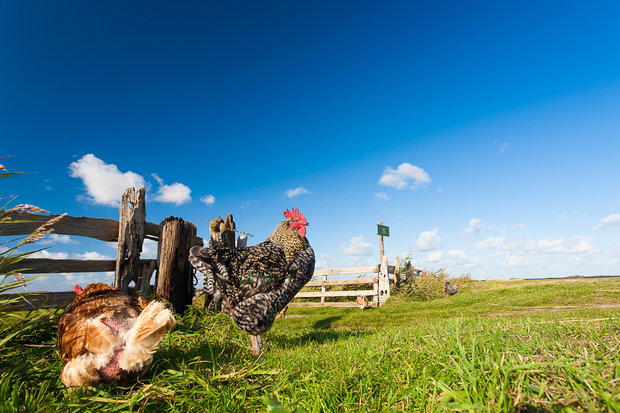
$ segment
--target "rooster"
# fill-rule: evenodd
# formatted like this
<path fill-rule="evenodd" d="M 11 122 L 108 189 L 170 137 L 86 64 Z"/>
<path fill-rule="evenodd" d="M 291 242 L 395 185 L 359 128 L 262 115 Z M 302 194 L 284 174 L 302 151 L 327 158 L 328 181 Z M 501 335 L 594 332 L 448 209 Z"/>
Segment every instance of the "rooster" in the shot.
<path fill-rule="evenodd" d="M 155 301 L 149 303 L 141 297 L 137 299 L 128 296 L 117 289 L 102 283 L 92 283 L 82 290 L 79 285 L 75 285 L 76 297 L 65 313 L 60 319 L 57 336 L 63 367 L 60 380 L 68 387 L 87 385 L 94 386 L 101 381 L 107 383 L 115 381 L 126 382 L 142 375 L 149 367 L 159 343 L 176 322 L 172 314 L 162 303 Z"/>
<path fill-rule="evenodd" d="M 460 284 L 456 284 L 456 285 L 449 283 L 451 282 L 446 282 L 444 289 L 446 293 L 449 296 L 455 295 L 459 290 Z"/>
<path fill-rule="evenodd" d="M 240 327 L 251 335 L 253 352 L 258 355 L 263 347 L 260 335 L 267 331 L 272 325 L 276 316 L 312 277 L 314 272 L 315 258 L 314 252 L 306 237 L 307 219 L 296 209 L 284 211 L 285 218 L 264 241 L 254 246 L 238 248 L 215 244 L 211 247 L 191 247 L 189 260 L 194 267 L 207 277 L 213 276 L 220 289 L 222 298 L 221 309 Z"/>

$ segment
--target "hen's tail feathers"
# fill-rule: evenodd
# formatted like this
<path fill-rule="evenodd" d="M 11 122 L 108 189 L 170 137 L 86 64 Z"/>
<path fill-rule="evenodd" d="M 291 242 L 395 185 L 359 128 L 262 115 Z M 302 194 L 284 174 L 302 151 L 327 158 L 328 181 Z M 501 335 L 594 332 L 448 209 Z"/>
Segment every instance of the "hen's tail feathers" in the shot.
<path fill-rule="evenodd" d="M 107 326 L 101 320 L 103 316 L 92 319 L 86 320 L 84 327 L 78 339 L 88 338 L 87 346 L 89 353 L 78 356 L 71 359 L 65 365 L 61 374 L 61 381 L 68 387 L 87 385 L 94 386 L 100 381 L 99 370 L 109 362 L 123 343 L 119 341 L 119 337 Z M 66 336 L 62 339 L 63 344 L 67 344 L 66 341 L 75 340 L 75 337 Z"/>
<path fill-rule="evenodd" d="M 85 385 L 93 386 L 100 382 L 98 370 L 95 366 L 94 357 L 92 354 L 86 354 L 70 359 L 64 367 L 60 377 L 63 384 L 71 390 L 71 387 L 77 387 Z"/>
<path fill-rule="evenodd" d="M 171 311 L 166 308 L 161 302 L 153 301 L 145 308 L 137 319 L 135 325 L 127 332 L 126 339 L 126 345 L 123 352 L 119 358 L 119 367 L 129 372 L 141 371 L 150 365 L 153 358 L 153 354 L 157 349 L 160 342 L 168 331 L 175 325 L 175 320 Z"/>

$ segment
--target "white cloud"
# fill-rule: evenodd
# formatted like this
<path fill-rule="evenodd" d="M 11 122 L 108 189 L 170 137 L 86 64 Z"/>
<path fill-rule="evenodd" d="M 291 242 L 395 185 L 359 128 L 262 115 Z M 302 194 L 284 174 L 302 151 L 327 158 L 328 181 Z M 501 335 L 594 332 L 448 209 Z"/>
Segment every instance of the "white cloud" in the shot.
<path fill-rule="evenodd" d="M 504 142 L 499 148 L 499 152 L 500 154 L 504 154 L 506 150 L 508 145 L 509 145 L 508 142 Z"/>
<path fill-rule="evenodd" d="M 181 183 L 174 183 L 170 185 L 161 185 L 156 195 L 155 196 L 154 200 L 161 202 L 169 203 L 173 203 L 176 205 L 180 205 L 190 201 L 192 196 L 190 196 L 191 190 L 187 186 Z"/>
<path fill-rule="evenodd" d="M 109 206 L 118 206 L 122 195 L 125 190 L 130 187 L 141 188 L 145 186 L 145 182 L 143 177 L 133 172 L 120 172 L 116 165 L 106 163 L 92 154 L 87 154 L 77 161 L 70 164 L 69 169 L 71 177 L 80 178 L 85 186 L 88 195 L 81 197 L 91 203 Z"/>
<path fill-rule="evenodd" d="M 474 248 L 481 250 L 497 248 L 505 244 L 507 240 L 506 237 L 495 237 L 491 236 L 486 239 L 485 240 L 480 242 L 473 245 Z"/>
<path fill-rule="evenodd" d="M 204 203 L 209 206 L 214 204 L 216 198 L 212 195 L 208 194 L 210 195 L 205 195 L 200 198 L 200 201 Z"/>
<path fill-rule="evenodd" d="M 336 260 L 336 258 L 331 256 L 328 254 L 320 254 L 317 260 L 316 261 L 316 268 L 318 269 L 333 268 L 335 264 Z"/>
<path fill-rule="evenodd" d="M 594 228 L 595 231 L 609 229 L 613 229 L 617 228 L 620 224 L 620 214 L 612 214 L 607 217 L 602 219 L 600 223 L 596 226 Z"/>
<path fill-rule="evenodd" d="M 429 183 L 431 180 L 430 176 L 423 169 L 406 162 L 401 164 L 395 169 L 390 167 L 386 167 L 383 174 L 380 178 L 379 183 L 380 185 L 389 186 L 398 189 L 403 189 L 407 187 L 412 188 L 416 188 L 423 184 Z"/>
<path fill-rule="evenodd" d="M 477 257 L 470 258 L 465 251 L 461 250 L 453 249 L 446 252 L 440 251 L 434 251 L 428 254 L 421 264 L 432 266 L 436 268 L 439 267 L 447 269 L 457 267 L 462 267 L 469 268 L 474 267 L 478 264 L 479 260 Z"/>
<path fill-rule="evenodd" d="M 469 227 L 462 229 L 462 236 L 470 236 L 475 237 L 487 232 L 494 228 L 491 225 L 483 224 L 479 218 L 473 218 L 469 220 Z"/>
<path fill-rule="evenodd" d="M 523 267 L 529 265 L 531 262 L 527 257 L 520 255 L 507 254 L 504 258 L 500 263 L 501 266 L 506 267 Z"/>
<path fill-rule="evenodd" d="M 93 251 L 89 251 L 82 254 L 74 254 L 73 257 L 77 259 L 90 260 L 111 260 L 115 259 L 115 258 L 101 254 L 97 252 Z"/>
<path fill-rule="evenodd" d="M 374 197 L 381 200 L 388 200 L 390 199 L 386 193 L 382 192 L 379 192 L 375 194 Z"/>
<path fill-rule="evenodd" d="M 55 259 L 67 259 L 69 255 L 67 253 L 63 252 L 50 252 L 46 250 L 40 250 L 42 251 L 37 251 L 28 256 L 28 258 L 34 258 Z"/>
<path fill-rule="evenodd" d="M 433 252 L 428 254 L 426 258 L 426 261 L 430 263 L 434 263 L 440 261 L 442 258 L 443 260 L 443 252 L 441 251 L 435 251 Z"/>
<path fill-rule="evenodd" d="M 594 250 L 593 241 L 594 243 L 595 238 L 590 236 L 574 236 L 568 241 L 562 238 L 554 239 L 547 237 L 538 241 L 537 245 L 539 253 L 546 254 L 562 253 L 573 254 L 590 252 Z"/>
<path fill-rule="evenodd" d="M 417 241 L 417 245 L 418 249 L 422 251 L 426 251 L 438 249 L 442 248 L 443 244 L 442 238 L 438 236 L 438 229 L 434 228 L 433 230 L 429 231 L 425 231 L 420 234 Z"/>
<path fill-rule="evenodd" d="M 56 234 L 52 233 L 52 234 L 47 235 L 40 241 L 38 243 L 43 245 L 54 244 L 78 244 L 78 242 L 70 237 L 69 235 L 64 235 Z"/>
<path fill-rule="evenodd" d="M 303 194 L 308 194 L 310 193 L 307 189 L 302 186 L 299 186 L 299 187 L 285 191 L 284 195 L 288 198 L 292 198 Z"/>
<path fill-rule="evenodd" d="M 363 236 L 357 236 L 351 238 L 350 244 L 347 246 L 342 245 L 341 249 L 344 254 L 355 257 L 364 256 L 368 256 L 372 254 L 373 250 L 373 245 L 365 240 Z"/>
<path fill-rule="evenodd" d="M 241 203 L 240 208 L 243 208 L 252 207 L 258 204 L 258 201 L 257 201 L 246 200 Z"/>

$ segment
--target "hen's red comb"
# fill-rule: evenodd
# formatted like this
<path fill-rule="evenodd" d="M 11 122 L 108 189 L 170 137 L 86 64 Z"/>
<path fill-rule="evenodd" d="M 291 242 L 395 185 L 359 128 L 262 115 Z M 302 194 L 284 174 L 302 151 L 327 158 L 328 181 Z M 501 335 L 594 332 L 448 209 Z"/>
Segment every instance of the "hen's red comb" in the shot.
<path fill-rule="evenodd" d="M 284 210 L 284 215 L 286 218 L 297 217 L 305 220 L 305 216 L 301 213 L 299 212 L 298 208 L 293 208 L 292 211 L 289 211 L 288 208 L 285 212 Z"/>
<path fill-rule="evenodd" d="M 74 288 L 76 295 L 81 294 L 83 290 L 77 283 Z"/>

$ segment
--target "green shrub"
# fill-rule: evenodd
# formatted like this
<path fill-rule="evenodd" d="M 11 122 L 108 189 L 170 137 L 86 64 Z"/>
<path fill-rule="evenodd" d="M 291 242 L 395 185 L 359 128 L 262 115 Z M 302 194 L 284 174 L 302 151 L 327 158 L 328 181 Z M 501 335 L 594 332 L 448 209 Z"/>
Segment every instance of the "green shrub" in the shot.
<path fill-rule="evenodd" d="M 438 271 L 422 270 L 417 270 L 411 265 L 410 261 L 402 261 L 400 267 L 400 280 L 394 287 L 394 294 L 413 301 L 427 301 L 441 298 L 446 296 L 445 289 L 446 282 L 463 285 L 471 281 L 470 275 L 466 274 L 459 277 L 452 277 L 442 269 Z"/>

